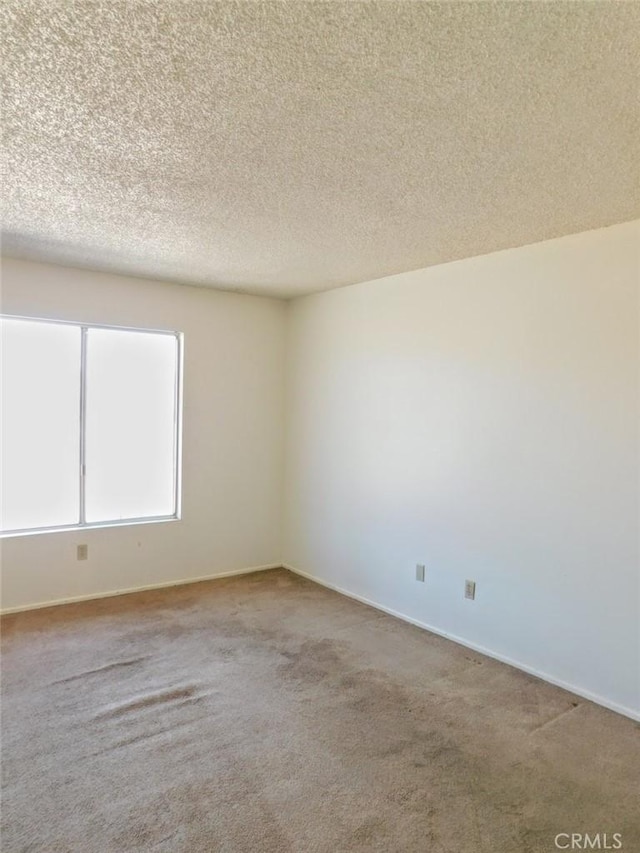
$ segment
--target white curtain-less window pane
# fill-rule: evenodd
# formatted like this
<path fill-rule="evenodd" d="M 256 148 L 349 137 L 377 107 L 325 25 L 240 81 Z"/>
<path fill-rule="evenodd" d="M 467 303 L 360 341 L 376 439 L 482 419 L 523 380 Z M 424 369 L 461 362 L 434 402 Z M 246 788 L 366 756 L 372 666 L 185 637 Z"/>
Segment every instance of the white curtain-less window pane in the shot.
<path fill-rule="evenodd" d="M 177 361 L 177 339 L 171 335 L 90 328 L 87 333 L 86 398 L 86 479 L 85 484 L 86 522 L 94 522 L 170 515 L 174 514 L 175 388 Z"/>
<path fill-rule="evenodd" d="M 1 319 L 0 324 L 2 339 L 2 405 L 1 414 L 2 436 L 2 530 L 11 530 L 77 524 L 79 520 L 79 446 L 81 333 L 79 327 L 41 322 Z"/>

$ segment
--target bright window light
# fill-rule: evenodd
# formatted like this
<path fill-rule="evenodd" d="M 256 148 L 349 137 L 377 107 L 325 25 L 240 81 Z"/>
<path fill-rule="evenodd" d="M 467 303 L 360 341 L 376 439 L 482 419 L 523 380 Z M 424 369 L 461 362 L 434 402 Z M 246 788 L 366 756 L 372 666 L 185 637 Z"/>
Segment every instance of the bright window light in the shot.
<path fill-rule="evenodd" d="M 81 331 L 77 326 L 2 319 L 2 498 L 1 517 L 3 530 L 77 524 L 79 520 L 80 409 Z"/>
<path fill-rule="evenodd" d="M 2 371 L 1 450 L 2 472 L 1 530 L 3 534 L 176 518 L 179 513 L 179 453 L 181 336 L 177 333 L 115 328 L 6 317 L 0 319 L 2 342 Z"/>
<path fill-rule="evenodd" d="M 175 470 L 175 392 L 177 361 L 177 339 L 172 336 L 89 328 L 87 342 L 86 454 L 86 521 L 91 522 L 103 520 L 171 515 L 174 510 Z"/>

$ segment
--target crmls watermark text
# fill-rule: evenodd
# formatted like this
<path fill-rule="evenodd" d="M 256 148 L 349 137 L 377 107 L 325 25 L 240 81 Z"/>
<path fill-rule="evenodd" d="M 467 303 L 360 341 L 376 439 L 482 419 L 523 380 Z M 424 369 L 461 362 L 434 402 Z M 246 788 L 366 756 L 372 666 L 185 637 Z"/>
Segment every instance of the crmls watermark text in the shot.
<path fill-rule="evenodd" d="M 560 833 L 556 835 L 554 840 L 556 848 L 563 850 L 623 850 L 622 837 L 621 833 L 616 833 L 611 834 L 605 833 Z"/>

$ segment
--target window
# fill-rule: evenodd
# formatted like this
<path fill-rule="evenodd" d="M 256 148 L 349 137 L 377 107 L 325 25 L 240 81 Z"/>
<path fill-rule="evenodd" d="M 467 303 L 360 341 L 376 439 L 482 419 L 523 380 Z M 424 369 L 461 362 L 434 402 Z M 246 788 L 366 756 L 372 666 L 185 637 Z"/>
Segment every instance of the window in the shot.
<path fill-rule="evenodd" d="M 4 316 L 0 318 L 2 363 L 1 458 L 2 464 L 1 533 L 8 534 L 179 518 L 180 475 L 181 367 L 182 340 L 180 333 L 120 328 Z"/>

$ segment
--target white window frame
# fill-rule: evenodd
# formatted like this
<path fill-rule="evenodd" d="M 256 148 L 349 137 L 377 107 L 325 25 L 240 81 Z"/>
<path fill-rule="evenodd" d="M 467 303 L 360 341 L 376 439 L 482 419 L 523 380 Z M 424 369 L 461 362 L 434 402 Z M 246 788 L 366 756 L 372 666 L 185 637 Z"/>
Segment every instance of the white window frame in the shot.
<path fill-rule="evenodd" d="M 15 315 L 0 313 L 0 319 L 45 323 L 52 325 L 64 325 L 78 327 L 81 332 L 80 369 L 80 397 L 79 416 L 80 436 L 78 484 L 79 492 L 79 520 L 78 524 L 57 525 L 0 531 L 0 539 L 5 538 L 68 531 L 126 526 L 174 521 L 181 520 L 182 445 L 183 375 L 183 351 L 184 345 L 183 334 L 177 331 L 81 322 L 77 321 Z M 86 459 L 85 449 L 87 381 L 87 334 L 90 329 L 97 329 L 149 334 L 156 334 L 174 337 L 176 341 L 176 372 L 174 386 L 174 423 L 173 466 L 174 474 L 173 513 L 161 516 L 152 516 L 87 522 L 85 501 Z"/>

